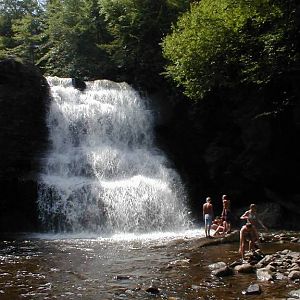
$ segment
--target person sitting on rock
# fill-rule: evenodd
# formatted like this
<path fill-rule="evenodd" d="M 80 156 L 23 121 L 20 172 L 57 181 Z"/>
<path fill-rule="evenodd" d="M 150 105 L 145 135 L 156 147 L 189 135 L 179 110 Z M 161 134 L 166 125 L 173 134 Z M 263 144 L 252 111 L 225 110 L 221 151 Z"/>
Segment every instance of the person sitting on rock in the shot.
<path fill-rule="evenodd" d="M 259 236 L 257 228 L 258 228 L 258 225 L 261 225 L 265 230 L 269 230 L 267 228 L 262 222 L 259 218 L 257 214 L 257 208 L 256 204 L 251 204 L 250 207 L 250 209 L 245 212 L 239 219 L 246 220 L 247 223 L 251 223 L 253 225 L 256 235 L 257 239 L 259 239 Z"/>
<path fill-rule="evenodd" d="M 212 223 L 211 229 L 215 230 L 214 235 L 213 233 L 214 238 L 216 236 L 224 235 L 225 233 L 224 229 L 225 229 L 223 225 L 223 219 L 218 216 L 217 216 Z"/>
<path fill-rule="evenodd" d="M 257 242 L 258 242 L 256 231 L 254 226 L 249 222 L 248 222 L 241 228 L 240 233 L 240 243 L 239 252 L 241 253 L 242 259 L 243 261 L 244 259 L 245 249 L 245 245 L 248 241 L 248 251 L 253 250 L 258 248 Z"/>

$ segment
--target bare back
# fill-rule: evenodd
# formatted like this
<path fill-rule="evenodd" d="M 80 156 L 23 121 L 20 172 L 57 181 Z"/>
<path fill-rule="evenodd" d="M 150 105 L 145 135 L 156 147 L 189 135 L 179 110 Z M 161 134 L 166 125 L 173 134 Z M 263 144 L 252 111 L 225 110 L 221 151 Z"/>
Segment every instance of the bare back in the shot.
<path fill-rule="evenodd" d="M 213 213 L 213 207 L 211 203 L 205 203 L 203 206 L 203 214 L 208 214 L 212 215 Z"/>

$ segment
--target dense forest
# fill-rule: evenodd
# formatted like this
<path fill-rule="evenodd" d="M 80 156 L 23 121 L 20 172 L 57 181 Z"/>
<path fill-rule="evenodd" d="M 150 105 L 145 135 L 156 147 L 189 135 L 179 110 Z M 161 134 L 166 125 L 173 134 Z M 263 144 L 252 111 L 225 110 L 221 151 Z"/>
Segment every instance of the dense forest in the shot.
<path fill-rule="evenodd" d="M 44 74 L 65 77 L 77 77 L 85 79 L 105 78 L 127 81 L 143 88 L 153 89 L 158 88 L 166 76 L 183 88 L 184 93 L 191 99 L 197 101 L 203 98 L 211 91 L 224 87 L 230 88 L 253 85 L 261 88 L 284 73 L 296 71 L 299 67 L 298 41 L 299 37 L 299 17 L 297 13 L 297 1 L 263 0 L 225 0 L 219 1 L 161 0 L 156 1 L 146 0 L 53 0 L 49 1 L 27 0 L 1 0 L 0 5 L 0 58 L 13 57 L 32 62 L 40 68 Z"/>
<path fill-rule="evenodd" d="M 192 200 L 191 205 L 195 211 L 199 210 L 201 200 L 208 194 L 216 198 L 227 192 L 236 200 L 240 201 L 237 206 L 247 205 L 249 201 L 277 203 L 282 208 L 300 215 L 299 205 L 300 195 L 298 188 L 299 150 L 298 142 L 300 126 L 299 99 L 300 59 L 299 51 L 300 31 L 300 3 L 296 0 L 111 0 L 0 0 L 0 60 L 11 58 L 34 65 L 46 76 L 72 77 L 84 80 L 105 79 L 127 82 L 150 97 L 158 98 L 165 116 L 156 128 L 156 136 L 161 148 L 168 152 L 186 184 Z"/>

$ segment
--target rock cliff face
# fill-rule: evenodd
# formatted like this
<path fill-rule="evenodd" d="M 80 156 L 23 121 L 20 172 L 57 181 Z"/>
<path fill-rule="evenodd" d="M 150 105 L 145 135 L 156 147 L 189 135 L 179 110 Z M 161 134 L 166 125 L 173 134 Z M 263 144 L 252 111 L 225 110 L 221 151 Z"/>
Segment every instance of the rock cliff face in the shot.
<path fill-rule="evenodd" d="M 232 210 L 238 210 L 252 203 L 258 203 L 264 208 L 268 202 L 272 208 L 276 203 L 276 216 L 280 208 L 280 217 L 271 225 L 290 228 L 299 228 L 300 207 L 299 172 L 300 145 L 299 141 L 300 133 L 300 89 L 298 83 L 300 78 L 299 74 L 286 74 L 263 89 L 251 88 L 232 91 L 220 90 L 198 104 L 192 104 L 187 101 L 182 101 L 173 106 L 171 117 L 157 127 L 157 133 L 161 144 L 170 154 L 183 177 L 192 199 L 192 207 L 196 218 L 201 218 L 201 207 L 207 195 L 211 195 L 218 215 L 221 210 L 221 194 L 228 194 L 232 201 Z"/>
<path fill-rule="evenodd" d="M 46 150 L 47 144 L 47 131 L 45 122 L 45 118 L 48 102 L 48 86 L 47 82 L 37 69 L 32 66 L 28 65 L 27 66 L 13 60 L 4 60 L 0 62 L 0 188 L 1 194 L 0 199 L 0 231 L 12 231 L 33 230 L 37 228 L 37 211 L 35 206 L 37 193 L 37 189 L 36 178 L 42 153 Z"/>

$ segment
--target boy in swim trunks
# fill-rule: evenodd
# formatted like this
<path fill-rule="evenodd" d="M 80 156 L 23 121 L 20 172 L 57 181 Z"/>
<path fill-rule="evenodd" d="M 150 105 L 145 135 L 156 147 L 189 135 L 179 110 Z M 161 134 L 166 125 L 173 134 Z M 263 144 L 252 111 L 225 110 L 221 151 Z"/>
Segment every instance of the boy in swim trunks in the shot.
<path fill-rule="evenodd" d="M 205 225 L 205 233 L 206 237 L 211 237 L 210 235 L 210 231 L 212 223 L 213 217 L 213 206 L 211 203 L 211 198 L 209 197 L 206 198 L 206 203 L 203 204 L 203 217 Z"/>

